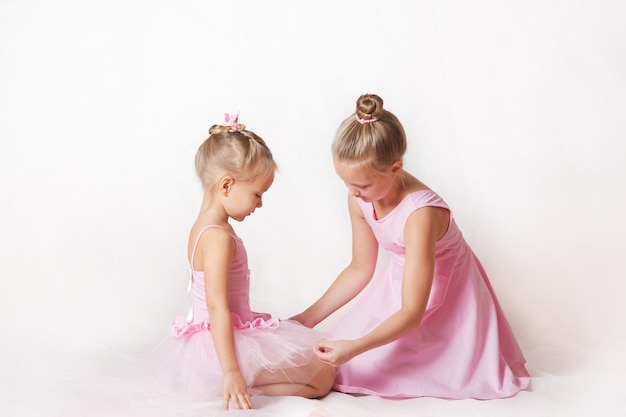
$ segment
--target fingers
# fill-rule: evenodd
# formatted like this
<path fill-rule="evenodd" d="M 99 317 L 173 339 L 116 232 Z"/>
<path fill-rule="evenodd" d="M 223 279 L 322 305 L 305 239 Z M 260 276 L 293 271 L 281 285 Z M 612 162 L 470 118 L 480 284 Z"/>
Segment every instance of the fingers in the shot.
<path fill-rule="evenodd" d="M 335 366 L 333 355 L 333 349 L 324 342 L 319 342 L 315 344 L 314 352 L 318 359 L 323 363 L 333 366 Z"/>
<path fill-rule="evenodd" d="M 242 397 L 240 400 L 240 404 L 241 404 L 243 409 L 251 409 L 253 408 L 252 401 L 250 395 L 246 392 Z"/>
<path fill-rule="evenodd" d="M 224 399 L 224 410 L 228 410 L 229 406 L 229 402 L 232 400 L 233 404 L 236 409 L 253 409 L 252 401 L 250 395 L 246 392 L 247 393 L 229 394 L 225 394 Z"/>
<path fill-rule="evenodd" d="M 334 367 L 336 366 L 334 361 L 332 358 L 328 358 L 324 353 L 319 353 L 318 351 L 317 356 L 319 360 L 319 361 L 325 364 L 330 365 Z"/>
<path fill-rule="evenodd" d="M 320 340 L 314 344 L 314 349 L 317 351 L 322 351 L 322 352 L 329 348 L 329 346 L 331 343 L 331 342 L 324 340 Z"/>
<path fill-rule="evenodd" d="M 327 354 L 333 351 L 333 343 L 330 341 L 321 341 L 316 343 L 315 344 L 314 348 L 316 355 L 317 353 L 319 357 L 321 353 L 327 353 Z"/>
<path fill-rule="evenodd" d="M 235 409 L 253 409 L 251 397 L 249 393 L 244 379 L 239 370 L 233 370 L 224 374 L 223 381 L 223 391 L 224 395 L 223 400 L 224 411 L 228 409 L 231 400 Z"/>

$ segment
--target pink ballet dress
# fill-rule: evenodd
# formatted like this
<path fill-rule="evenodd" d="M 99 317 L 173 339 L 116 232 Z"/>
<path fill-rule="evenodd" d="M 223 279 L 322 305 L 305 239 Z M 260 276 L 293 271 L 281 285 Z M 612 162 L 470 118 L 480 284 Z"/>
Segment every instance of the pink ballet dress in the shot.
<path fill-rule="evenodd" d="M 434 278 L 428 303 L 420 325 L 409 333 L 394 342 L 365 352 L 339 367 L 334 389 L 349 393 L 372 394 L 384 397 L 406 398 L 427 396 L 454 399 L 468 398 L 489 399 L 509 397 L 528 386 L 529 378 L 522 353 L 497 300 L 483 267 L 464 239 L 450 212 L 450 220 L 446 235 L 436 243 Z M 434 191 L 424 190 L 407 195 L 395 209 L 382 219 L 376 219 L 373 206 L 358 200 L 361 209 L 379 243 L 390 255 L 389 266 L 371 285 L 328 335 L 328 340 L 355 339 L 371 331 L 401 307 L 401 288 L 405 257 L 404 230 L 407 219 L 414 211 L 426 206 L 450 208 Z"/>
<path fill-rule="evenodd" d="M 193 269 L 193 260 L 198 242 L 203 232 L 213 226 L 209 226 L 201 230 L 192 250 L 190 299 L 191 303 L 190 320 L 179 315 L 171 327 L 173 337 L 164 340 L 148 357 L 143 371 L 152 394 L 171 394 L 191 399 L 206 400 L 222 398 L 222 373 L 211 336 L 205 293 L 204 273 Z M 249 273 L 247 255 L 243 242 L 239 237 L 231 235 L 236 245 L 236 251 L 231 267 L 228 292 L 237 354 L 241 372 L 249 387 L 253 386 L 254 377 L 263 370 L 278 372 L 285 368 L 296 368 L 312 361 L 322 366 L 313 353 L 313 344 L 323 338 L 321 334 L 294 321 L 282 321 L 271 314 L 251 312 L 249 301 Z M 299 382 L 307 379 L 308 375 L 300 375 Z M 296 370 L 292 369 L 289 375 L 297 375 Z M 251 389 L 252 394 L 258 393 Z"/>

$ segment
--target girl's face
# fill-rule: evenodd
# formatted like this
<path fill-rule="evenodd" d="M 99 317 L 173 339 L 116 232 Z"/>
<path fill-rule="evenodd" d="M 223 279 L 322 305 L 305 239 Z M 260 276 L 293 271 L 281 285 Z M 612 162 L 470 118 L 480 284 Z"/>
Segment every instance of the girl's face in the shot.
<path fill-rule="evenodd" d="M 361 164 L 357 164 L 346 161 L 341 161 L 335 160 L 334 165 L 337 173 L 348 188 L 350 195 L 357 197 L 367 203 L 383 199 L 389 192 L 394 185 L 394 181 L 397 176 L 397 172 L 393 167 L 388 170 L 383 172 L 365 168 Z"/>
<path fill-rule="evenodd" d="M 242 221 L 251 214 L 258 208 L 262 207 L 262 196 L 270 187 L 274 179 L 274 173 L 266 176 L 262 176 L 250 181 L 238 181 L 232 180 L 225 197 L 223 201 L 224 207 L 228 216 L 238 221 Z"/>

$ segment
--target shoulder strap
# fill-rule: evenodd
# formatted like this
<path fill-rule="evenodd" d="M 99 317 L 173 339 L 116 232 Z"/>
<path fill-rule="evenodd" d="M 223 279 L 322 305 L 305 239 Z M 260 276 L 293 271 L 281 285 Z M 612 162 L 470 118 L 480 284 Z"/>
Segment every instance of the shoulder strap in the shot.
<path fill-rule="evenodd" d="M 190 262 L 190 266 L 192 278 L 192 282 L 193 280 L 194 260 L 197 247 L 197 246 L 202 235 L 207 229 L 215 227 L 220 228 L 226 231 L 226 232 L 230 234 L 224 227 L 217 225 L 208 225 L 201 229 L 196 238 L 192 251 Z"/>

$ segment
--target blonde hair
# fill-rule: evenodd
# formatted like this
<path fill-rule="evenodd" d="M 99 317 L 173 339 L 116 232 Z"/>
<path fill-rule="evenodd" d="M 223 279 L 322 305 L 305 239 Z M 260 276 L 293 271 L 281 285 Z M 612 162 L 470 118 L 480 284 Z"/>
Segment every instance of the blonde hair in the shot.
<path fill-rule="evenodd" d="M 395 162 L 401 160 L 406 150 L 407 144 L 404 128 L 396 116 L 383 108 L 383 100 L 376 94 L 364 94 L 359 97 L 356 103 L 356 111 L 342 122 L 338 129 L 331 148 L 333 157 L 339 161 L 356 163 L 365 167 L 380 171 L 387 169 Z"/>
<path fill-rule="evenodd" d="M 199 146 L 195 158 L 195 164 L 196 172 L 202 183 L 204 189 L 207 190 L 214 186 L 225 174 L 236 180 L 246 182 L 262 176 L 274 174 L 277 168 L 271 152 L 264 140 L 253 132 L 246 130 L 242 123 L 235 126 L 223 125 L 213 125 L 209 130 L 209 137 Z"/>

